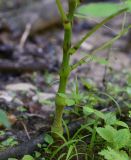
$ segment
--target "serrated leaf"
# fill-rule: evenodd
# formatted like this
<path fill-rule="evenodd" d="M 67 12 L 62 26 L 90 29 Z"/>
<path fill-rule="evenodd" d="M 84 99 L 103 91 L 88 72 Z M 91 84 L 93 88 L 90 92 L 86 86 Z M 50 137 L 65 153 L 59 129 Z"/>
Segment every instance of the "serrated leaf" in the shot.
<path fill-rule="evenodd" d="M 113 14 L 114 14 L 120 10 L 126 8 L 126 6 L 125 5 L 121 5 L 114 3 L 90 3 L 92 4 L 84 5 L 82 6 L 77 9 L 77 14 L 84 15 L 86 15 L 94 17 L 107 17 Z"/>
<path fill-rule="evenodd" d="M 106 127 L 105 125 L 105 128 L 100 127 L 96 128 L 97 133 L 105 140 L 110 143 L 113 143 L 114 142 L 114 138 L 117 132 L 118 131 L 111 126 L 107 125 Z"/>
<path fill-rule="evenodd" d="M 127 128 L 129 128 L 127 124 L 125 122 L 117 120 L 115 123 L 116 125 L 121 126 Z"/>
<path fill-rule="evenodd" d="M 99 155 L 104 156 L 105 159 L 108 160 L 130 160 L 126 152 L 124 151 L 117 151 L 109 147 L 108 148 L 103 150 L 100 152 L 99 151 Z"/>
<path fill-rule="evenodd" d="M 110 113 L 105 114 L 105 119 L 104 117 L 106 125 L 114 125 L 115 124 L 117 119 L 116 120 L 116 116 L 115 113 L 110 112 Z"/>
<path fill-rule="evenodd" d="M 114 143 L 117 149 L 122 149 L 120 148 L 125 147 L 130 139 L 130 133 L 128 129 L 121 129 L 119 130 L 118 130 L 115 136 Z"/>
<path fill-rule="evenodd" d="M 1 109 L 0 110 L 0 123 L 5 126 L 5 127 L 10 128 L 10 123 L 7 116 L 6 112 Z"/>

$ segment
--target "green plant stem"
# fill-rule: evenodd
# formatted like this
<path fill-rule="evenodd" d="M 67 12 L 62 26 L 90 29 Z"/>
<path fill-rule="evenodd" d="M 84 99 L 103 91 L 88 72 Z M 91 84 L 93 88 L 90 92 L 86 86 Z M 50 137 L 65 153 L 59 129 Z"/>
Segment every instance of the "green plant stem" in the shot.
<path fill-rule="evenodd" d="M 78 0 L 68 0 L 69 10 L 69 12 L 68 17 L 71 22 L 72 22 L 74 18 L 74 14 L 77 7 L 80 3 Z"/>
<path fill-rule="evenodd" d="M 56 0 L 56 3 L 61 16 L 63 22 L 67 20 L 67 17 L 64 10 L 60 0 Z"/>
<path fill-rule="evenodd" d="M 95 120 L 97 121 L 95 121 L 93 130 L 91 140 L 89 147 L 89 148 L 90 157 L 94 157 L 93 156 L 92 152 L 93 153 L 95 138 L 96 138 L 96 128 L 98 123 L 98 119 Z"/>
<path fill-rule="evenodd" d="M 64 28 L 64 34 L 63 53 L 63 57 L 61 66 L 59 74 L 60 78 L 59 86 L 58 91 L 55 98 L 55 107 L 56 105 L 55 116 L 54 121 L 51 129 L 52 131 L 53 132 L 61 136 L 63 135 L 62 118 L 64 108 L 66 105 L 66 98 L 62 96 L 62 94 L 66 94 L 66 88 L 69 76 L 71 71 L 77 67 L 84 63 L 87 58 L 88 57 L 85 57 L 79 61 L 79 62 L 72 66 L 71 67 L 69 63 L 70 59 L 70 55 L 74 54 L 80 47 L 83 42 L 91 35 L 103 25 L 111 19 L 120 14 L 126 11 L 128 9 L 124 9 L 112 15 L 105 19 L 99 24 L 95 27 L 83 37 L 81 41 L 80 41 L 73 47 L 71 47 L 72 31 L 72 27 L 73 15 L 76 6 L 75 3 L 68 3 L 68 5 L 72 5 L 73 6 L 69 6 L 69 12 L 66 16 L 66 14 L 63 8 L 62 4 L 60 0 L 56 0 L 56 3 L 61 16 Z M 108 46 L 108 44 L 112 44 L 110 43 L 109 42 L 104 44 L 96 50 L 93 52 L 95 52 L 104 48 Z M 73 13 L 72 13 L 71 9 L 73 8 Z M 74 2 L 76 2 L 76 0 L 71 1 Z M 119 38 L 114 38 L 117 39 Z M 120 34 L 119 36 L 121 36 Z M 114 40 L 113 41 L 114 43 Z"/>
<path fill-rule="evenodd" d="M 114 42 L 120 38 L 120 37 L 128 32 L 131 26 L 129 26 L 129 27 L 125 29 L 112 39 L 111 40 L 104 43 L 90 53 L 91 56 L 92 54 L 92 58 L 89 60 L 92 60 L 93 56 L 93 54 L 97 53 L 97 52 L 102 50 L 114 43 Z M 82 65 L 88 62 L 85 61 L 89 58 L 89 54 L 86 55 L 88 56 L 83 57 L 83 58 L 73 65 L 71 66 L 71 70 L 73 70 Z"/>
<path fill-rule="evenodd" d="M 63 135 L 62 118 L 63 111 L 66 104 L 66 99 L 59 94 L 66 94 L 66 89 L 68 78 L 70 74 L 71 71 L 69 63 L 70 57 L 69 53 L 68 55 L 68 51 L 71 47 L 72 31 L 72 26 L 71 22 L 67 19 L 63 13 L 62 7 L 59 0 L 55 0 L 57 1 L 58 8 L 64 21 L 63 20 L 64 31 L 64 35 L 63 52 L 63 57 L 61 66 L 59 74 L 60 78 L 60 81 L 58 91 L 56 95 L 55 102 L 56 107 L 55 114 L 54 122 L 52 126 L 52 132 L 57 133 L 59 135 Z"/>
<path fill-rule="evenodd" d="M 128 8 L 124 8 L 126 9 L 123 9 L 112 15 L 106 18 L 101 22 L 98 24 L 84 36 L 78 43 L 69 50 L 69 54 L 73 55 L 75 52 L 76 54 L 76 52 L 80 47 L 84 41 L 85 41 L 94 33 L 106 23 L 113 18 L 124 12 L 128 10 Z"/>

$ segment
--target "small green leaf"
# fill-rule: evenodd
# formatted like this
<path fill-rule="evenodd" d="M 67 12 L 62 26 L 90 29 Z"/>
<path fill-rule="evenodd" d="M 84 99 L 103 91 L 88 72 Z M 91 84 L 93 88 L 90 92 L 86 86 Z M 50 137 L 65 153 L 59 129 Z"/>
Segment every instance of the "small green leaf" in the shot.
<path fill-rule="evenodd" d="M 97 110 L 94 110 L 94 114 L 98 117 L 102 119 L 104 119 L 104 117 L 105 117 L 103 113 Z"/>
<path fill-rule="evenodd" d="M 104 119 L 104 114 L 101 112 L 97 110 L 87 106 L 83 107 L 83 113 L 87 116 L 91 114 L 94 114 L 98 117 Z"/>
<path fill-rule="evenodd" d="M 119 130 L 118 130 L 115 136 L 114 143 L 117 149 L 122 149 L 120 148 L 125 147 L 130 139 L 130 133 L 128 129 L 121 129 Z"/>
<path fill-rule="evenodd" d="M 127 128 L 129 128 L 127 124 L 125 122 L 117 120 L 115 123 L 116 125 L 121 126 Z"/>
<path fill-rule="evenodd" d="M 94 109 L 90 107 L 86 106 L 84 107 L 83 108 L 83 113 L 88 116 L 89 115 L 93 113 L 94 113 Z"/>
<path fill-rule="evenodd" d="M 105 119 L 104 117 L 106 125 L 114 125 L 115 124 L 117 119 L 116 120 L 116 116 L 115 113 L 110 112 L 110 113 L 105 114 Z"/>
<path fill-rule="evenodd" d="M 102 57 L 99 57 L 95 55 L 89 55 L 91 54 L 87 55 L 88 56 L 88 60 L 96 62 L 102 65 L 109 65 L 109 61 Z"/>
<path fill-rule="evenodd" d="M 82 6 L 77 9 L 76 13 L 82 15 L 86 15 L 94 17 L 107 17 L 118 12 L 120 10 L 126 8 L 126 5 L 121 5 L 114 3 L 90 3 L 92 4 L 84 5 Z"/>
<path fill-rule="evenodd" d="M 67 98 L 67 95 L 62 93 L 57 93 L 60 97 L 65 98 Z"/>
<path fill-rule="evenodd" d="M 67 106 L 73 106 L 75 103 L 75 101 L 71 99 L 66 99 L 66 101 L 65 101 Z"/>
<path fill-rule="evenodd" d="M 10 146 L 10 147 L 13 146 L 17 145 L 18 143 L 15 139 L 15 138 L 10 136 L 10 137 L 5 140 L 1 142 L 2 145 L 7 147 Z"/>
<path fill-rule="evenodd" d="M 23 160 L 34 160 L 34 158 L 33 157 L 29 155 L 25 155 L 22 159 Z"/>
<path fill-rule="evenodd" d="M 104 59 L 106 58 L 99 57 L 97 57 L 93 60 L 102 65 L 108 65 L 109 64 L 108 60 Z"/>
<path fill-rule="evenodd" d="M 91 90 L 93 90 L 95 88 L 95 84 L 92 82 L 93 81 L 88 79 L 88 80 L 81 79 L 81 81 L 84 87 L 86 87 L 86 89 Z"/>
<path fill-rule="evenodd" d="M 44 137 L 45 142 L 49 144 L 52 144 L 54 141 L 52 137 L 53 136 L 51 136 L 48 134 L 47 133 Z"/>
<path fill-rule="evenodd" d="M 105 128 L 100 127 L 96 128 L 97 133 L 105 140 L 110 143 L 113 143 L 114 142 L 114 138 L 117 132 L 117 130 L 112 127 L 108 125 L 106 126 L 105 127 Z"/>
<path fill-rule="evenodd" d="M 35 152 L 35 157 L 38 158 L 41 156 L 41 153 L 36 151 Z"/>
<path fill-rule="evenodd" d="M 0 110 L 0 123 L 4 125 L 5 127 L 10 128 L 10 123 L 7 116 L 6 112 L 1 109 Z"/>
<path fill-rule="evenodd" d="M 4 131 L 0 131 L 0 136 L 4 136 L 5 134 L 5 132 Z"/>

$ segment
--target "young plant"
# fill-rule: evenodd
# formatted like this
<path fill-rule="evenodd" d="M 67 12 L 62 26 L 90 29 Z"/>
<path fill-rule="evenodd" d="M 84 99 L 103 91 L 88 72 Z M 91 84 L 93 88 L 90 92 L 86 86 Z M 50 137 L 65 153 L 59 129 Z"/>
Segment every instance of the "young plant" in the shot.
<path fill-rule="evenodd" d="M 97 133 L 107 142 L 107 147 L 108 145 L 107 149 L 104 149 L 100 152 L 99 153 L 102 157 L 103 155 L 106 160 L 112 160 L 116 159 L 123 160 L 130 160 L 129 156 L 128 155 L 124 149 L 130 148 L 131 147 L 130 142 L 131 144 L 131 134 L 128 128 L 120 129 L 116 129 L 109 125 L 106 125 L 104 128 L 100 127 L 96 128 Z"/>
<path fill-rule="evenodd" d="M 122 7 L 116 7 L 118 8 L 114 10 L 114 9 L 109 13 L 108 13 L 107 17 L 98 24 L 92 29 L 79 41 L 73 46 L 72 45 L 72 31 L 74 16 L 77 15 L 81 16 L 81 10 L 83 10 L 82 8 L 76 13 L 76 9 L 79 5 L 80 4 L 80 0 L 68 0 L 68 11 L 67 15 L 62 5 L 61 0 L 56 0 L 56 2 L 59 12 L 61 16 L 62 22 L 64 28 L 64 32 L 63 51 L 63 57 L 62 62 L 59 73 L 60 79 L 59 83 L 59 87 L 58 91 L 56 95 L 55 102 L 56 108 L 55 112 L 55 116 L 54 121 L 52 127 L 52 132 L 57 134 L 61 136 L 63 134 L 62 119 L 63 112 L 64 108 L 67 104 L 66 88 L 70 74 L 72 71 L 81 65 L 84 64 L 89 57 L 88 55 L 84 57 L 75 64 L 71 65 L 70 64 L 70 59 L 72 55 L 76 53 L 76 52 L 80 47 L 84 41 L 86 41 L 89 37 L 106 23 L 113 18 L 122 13 L 127 11 L 128 10 L 127 6 L 120 8 Z M 123 35 L 128 32 L 128 31 L 130 27 L 127 28 L 122 30 L 119 34 L 109 41 L 104 43 L 96 49 L 91 52 L 91 54 L 94 54 L 99 51 L 109 46 L 115 41 Z M 108 10 L 108 7 L 112 7 L 110 6 L 109 5 L 106 9 Z M 84 13 L 86 12 L 84 9 Z"/>
<path fill-rule="evenodd" d="M 104 156 L 105 160 L 119 160 L 117 159 L 122 160 L 131 160 L 125 151 L 121 150 L 123 151 L 117 151 L 109 147 L 106 148 L 108 149 L 105 149 L 100 152 L 99 151 L 99 155 Z"/>

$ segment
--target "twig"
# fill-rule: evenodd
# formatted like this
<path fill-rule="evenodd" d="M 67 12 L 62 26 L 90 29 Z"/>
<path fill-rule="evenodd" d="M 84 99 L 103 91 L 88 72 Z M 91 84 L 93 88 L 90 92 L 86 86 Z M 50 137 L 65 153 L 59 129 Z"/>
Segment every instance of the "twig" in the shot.
<path fill-rule="evenodd" d="M 22 50 L 28 37 L 30 33 L 31 29 L 31 24 L 29 22 L 26 26 L 25 30 L 22 36 L 20 41 L 20 45 L 19 45 Z"/>
<path fill-rule="evenodd" d="M 63 23 L 66 21 L 68 21 L 68 19 L 63 7 L 61 3 L 61 0 L 56 0 L 56 3 L 61 16 Z"/>
<path fill-rule="evenodd" d="M 45 117 L 42 115 L 34 114 L 30 113 L 26 113 L 27 116 L 30 117 L 37 117 L 42 119 L 45 120 Z"/>
<path fill-rule="evenodd" d="M 30 141 L 31 138 L 28 131 L 26 126 L 22 120 L 21 123 L 23 127 L 28 138 Z"/>

